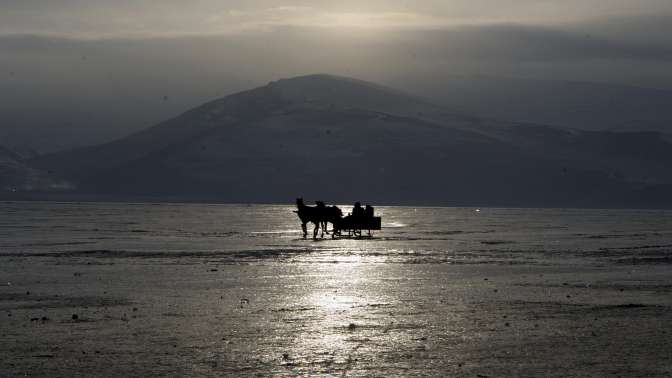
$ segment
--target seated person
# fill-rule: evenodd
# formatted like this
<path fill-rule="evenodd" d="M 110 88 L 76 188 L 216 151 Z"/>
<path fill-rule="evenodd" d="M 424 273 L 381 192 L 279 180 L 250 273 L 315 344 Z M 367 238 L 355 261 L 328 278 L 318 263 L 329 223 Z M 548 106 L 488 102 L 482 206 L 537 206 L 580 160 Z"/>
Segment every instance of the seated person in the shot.
<path fill-rule="evenodd" d="M 374 209 L 372 206 L 368 205 L 366 205 L 365 208 L 365 217 L 369 218 L 373 218 L 374 216 Z"/>
<path fill-rule="evenodd" d="M 363 218 L 365 215 L 364 209 L 361 206 L 360 202 L 356 202 L 352 211 L 352 217 L 356 219 L 359 218 Z"/>

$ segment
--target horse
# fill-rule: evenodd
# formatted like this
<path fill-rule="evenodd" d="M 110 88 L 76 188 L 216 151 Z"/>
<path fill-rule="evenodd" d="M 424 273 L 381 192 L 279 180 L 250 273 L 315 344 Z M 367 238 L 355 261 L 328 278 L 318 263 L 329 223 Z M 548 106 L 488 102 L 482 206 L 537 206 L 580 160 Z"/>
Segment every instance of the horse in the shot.
<path fill-rule="evenodd" d="M 327 223 L 332 223 L 332 232 L 336 232 L 336 224 L 341 220 L 343 215 L 342 211 L 339 207 L 335 206 L 328 206 L 321 208 L 322 212 L 321 214 L 322 238 L 325 232 L 329 234 L 327 227 Z"/>
<path fill-rule="evenodd" d="M 317 239 L 317 234 L 320 226 L 321 220 L 321 216 L 322 210 L 317 206 L 309 206 L 305 205 L 302 198 L 296 198 L 297 209 L 299 210 L 294 211 L 298 216 L 302 224 L 303 238 L 305 239 L 307 236 L 307 223 L 311 222 L 315 225 L 313 233 L 313 239 Z"/>
<path fill-rule="evenodd" d="M 311 222 L 315 225 L 313 233 L 313 239 L 316 239 L 320 227 L 322 227 L 322 232 L 321 237 L 324 237 L 325 232 L 329 234 L 327 227 L 328 222 L 334 225 L 342 218 L 342 211 L 336 206 L 331 206 L 327 207 L 323 202 L 319 201 L 316 202 L 317 206 L 309 206 L 305 205 L 302 198 L 297 198 L 296 202 L 298 210 L 295 211 L 301 220 L 304 240 L 307 236 L 307 223 Z"/>

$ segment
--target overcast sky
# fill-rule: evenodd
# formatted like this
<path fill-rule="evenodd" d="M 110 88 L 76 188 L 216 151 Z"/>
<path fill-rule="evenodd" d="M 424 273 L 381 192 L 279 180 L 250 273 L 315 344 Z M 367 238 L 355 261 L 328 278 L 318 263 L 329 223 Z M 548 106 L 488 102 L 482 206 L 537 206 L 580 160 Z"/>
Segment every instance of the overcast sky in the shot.
<path fill-rule="evenodd" d="M 650 16 L 670 12 L 670 0 L 426 0 L 422 1 L 404 0 L 342 1 L 252 0 L 192 0 L 188 2 L 173 0 L 93 0 L 2 0 L 0 16 L 0 30 L 4 33 L 43 33 L 77 37 L 89 37 L 131 35 L 140 36 L 171 35 L 189 33 L 225 33 L 277 25 L 352 27 L 438 27 L 463 23 L 519 23 L 555 25 L 623 17 Z"/>
<path fill-rule="evenodd" d="M 451 75 L 477 75 L 604 82 L 672 89 L 672 0 L 499 0 L 351 1 L 192 0 L 188 2 L 173 0 L 0 0 L 0 115 L 0 135 L 25 124 L 46 123 L 35 114 L 46 117 L 54 128 L 86 124 L 88 132 L 113 137 L 162 119 L 204 101 L 279 78 L 320 72 L 347 75 L 409 89 L 423 80 L 436 81 Z"/>

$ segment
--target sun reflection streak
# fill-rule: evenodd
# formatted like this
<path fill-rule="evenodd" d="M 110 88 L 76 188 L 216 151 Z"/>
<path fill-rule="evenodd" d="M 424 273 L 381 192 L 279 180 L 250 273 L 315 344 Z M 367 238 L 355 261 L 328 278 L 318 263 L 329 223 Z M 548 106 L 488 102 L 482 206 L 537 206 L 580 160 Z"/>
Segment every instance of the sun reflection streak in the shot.
<path fill-rule="evenodd" d="M 333 366 L 341 370 L 351 362 L 353 354 L 363 346 L 356 330 L 376 327 L 375 320 L 367 314 L 367 304 L 388 301 L 384 293 L 378 292 L 372 283 L 379 274 L 376 264 L 367 264 L 361 261 L 361 257 L 357 255 L 344 256 L 338 263 L 323 264 L 318 274 L 310 275 L 303 300 L 306 306 L 314 309 L 315 315 L 307 327 L 302 328 L 295 338 L 295 347 L 293 353 L 299 359 L 298 363 L 309 366 L 314 365 L 315 361 L 323 361 L 318 365 Z"/>

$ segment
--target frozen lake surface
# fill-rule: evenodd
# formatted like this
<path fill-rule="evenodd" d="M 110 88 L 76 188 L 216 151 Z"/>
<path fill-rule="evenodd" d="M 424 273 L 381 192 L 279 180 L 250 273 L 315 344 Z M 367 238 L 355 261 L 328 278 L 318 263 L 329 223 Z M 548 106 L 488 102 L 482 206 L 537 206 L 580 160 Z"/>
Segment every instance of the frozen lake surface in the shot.
<path fill-rule="evenodd" d="M 0 376 L 143 376 L 152 375 L 229 376 L 310 375 L 345 376 L 672 376 L 672 212 L 642 210 L 507 209 L 376 207 L 377 215 L 383 216 L 383 229 L 370 240 L 303 240 L 293 206 L 160 204 L 0 203 Z"/>

